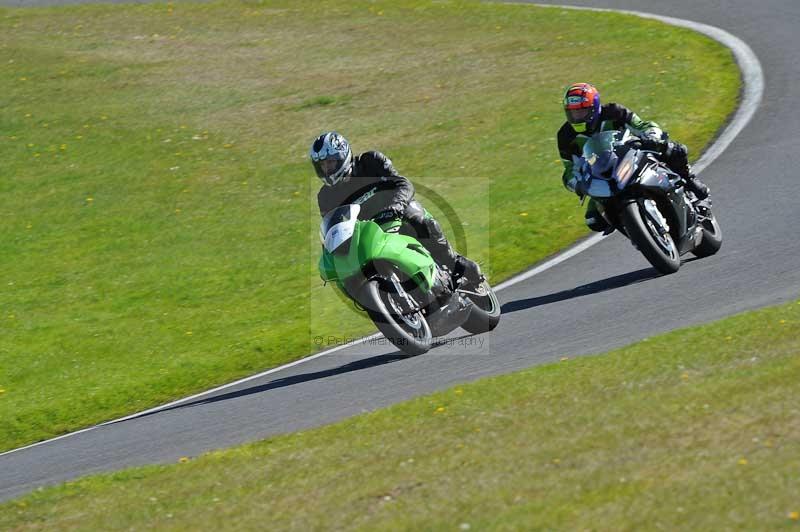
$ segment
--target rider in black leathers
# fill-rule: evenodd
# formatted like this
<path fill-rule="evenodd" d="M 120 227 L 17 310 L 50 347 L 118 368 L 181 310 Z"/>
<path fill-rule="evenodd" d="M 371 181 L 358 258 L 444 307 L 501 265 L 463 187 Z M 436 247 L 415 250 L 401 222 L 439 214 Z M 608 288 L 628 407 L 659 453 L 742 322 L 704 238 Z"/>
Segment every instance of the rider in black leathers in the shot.
<path fill-rule="evenodd" d="M 470 283 L 479 284 L 483 278 L 479 266 L 469 259 L 454 252 L 436 219 L 431 216 L 414 197 L 414 187 L 410 181 L 399 174 L 385 155 L 376 151 L 369 151 L 355 156 L 346 139 L 335 132 L 327 132 L 316 138 L 310 149 L 310 157 L 318 176 L 324 183 L 317 196 L 321 216 L 338 206 L 356 203 L 362 207 L 358 218 L 367 220 L 371 219 L 381 223 L 399 219 L 403 221 L 400 231 L 415 237 L 428 249 L 436 262 L 449 268 L 456 278 L 463 276 Z"/>

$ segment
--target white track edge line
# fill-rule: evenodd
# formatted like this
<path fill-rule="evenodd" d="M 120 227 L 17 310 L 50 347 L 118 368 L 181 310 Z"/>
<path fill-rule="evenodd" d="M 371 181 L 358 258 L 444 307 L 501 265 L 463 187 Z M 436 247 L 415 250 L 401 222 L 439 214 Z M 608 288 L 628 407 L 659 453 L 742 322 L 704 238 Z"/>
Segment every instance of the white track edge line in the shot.
<path fill-rule="evenodd" d="M 722 154 L 749 122 L 755 113 L 762 99 L 764 90 L 764 75 L 760 62 L 754 52 L 744 41 L 724 30 L 713 26 L 682 19 L 629 10 L 620 10 L 563 5 L 529 4 L 542 7 L 622 13 L 660 21 L 673 26 L 688 28 L 708 36 L 732 50 L 742 75 L 743 87 L 740 104 L 731 121 L 715 141 L 695 164 L 694 169 L 699 173 Z M 207 395 L 299 365 L 346 348 L 365 343 L 381 335 L 377 333 L 351 343 L 339 346 L 230 383 L 226 384 L 143 411 L 28 445 L 0 453 L 0 457 L 56 441 L 93 430 L 97 428 L 153 413 Z M 549 269 L 590 248 L 604 239 L 604 235 L 594 235 L 547 261 L 501 283 L 494 288 L 498 291 L 522 282 Z"/>
<path fill-rule="evenodd" d="M 529 270 L 523 272 L 501 283 L 495 287 L 496 292 L 519 283 L 543 272 L 561 263 L 595 245 L 606 237 L 601 234 L 594 234 L 575 245 Z"/>
<path fill-rule="evenodd" d="M 623 10 L 563 5 L 536 4 L 532 4 L 541 7 L 621 13 L 659 21 L 673 26 L 687 28 L 707 36 L 729 48 L 733 53 L 742 75 L 743 87 L 739 105 L 731 120 L 723 131 L 707 149 L 693 167 L 699 173 L 723 153 L 753 117 L 762 99 L 765 85 L 763 70 L 756 55 L 744 41 L 723 29 L 706 24 L 683 19 L 630 10 Z"/>

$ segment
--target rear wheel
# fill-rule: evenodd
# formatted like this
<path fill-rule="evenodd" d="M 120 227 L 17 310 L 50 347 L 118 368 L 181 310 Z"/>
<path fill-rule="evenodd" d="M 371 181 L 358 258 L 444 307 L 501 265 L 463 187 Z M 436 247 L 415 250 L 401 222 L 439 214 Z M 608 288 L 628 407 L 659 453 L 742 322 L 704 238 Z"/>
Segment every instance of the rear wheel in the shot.
<path fill-rule="evenodd" d="M 652 201 L 648 198 L 636 201 L 632 201 L 625 205 L 624 210 L 623 224 L 630 239 L 633 243 L 651 264 L 655 268 L 664 275 L 676 272 L 680 266 L 680 257 L 677 247 L 668 231 L 665 230 L 663 221 L 653 220 L 641 202 Z M 655 208 L 655 204 L 650 207 Z"/>
<path fill-rule="evenodd" d="M 721 248 L 722 242 L 722 234 L 721 229 L 714 215 L 709 209 L 703 215 L 704 217 L 700 223 L 703 234 L 701 242 L 697 247 L 692 250 L 692 253 L 699 258 L 707 257 L 716 253 Z"/>
<path fill-rule="evenodd" d="M 478 334 L 493 330 L 498 324 L 500 319 L 501 309 L 498 299 L 488 281 L 484 280 L 474 291 L 464 292 L 461 294 L 472 302 L 472 307 L 469 315 L 466 321 L 462 324 L 462 328 L 471 333 Z"/>
<path fill-rule="evenodd" d="M 394 291 L 382 289 L 378 280 L 371 280 L 364 285 L 359 301 L 379 330 L 392 344 L 405 353 L 411 355 L 418 355 L 426 352 L 431 348 L 432 334 L 428 323 L 421 311 L 411 313 L 402 311 L 403 302 L 399 300 L 402 296 Z"/>

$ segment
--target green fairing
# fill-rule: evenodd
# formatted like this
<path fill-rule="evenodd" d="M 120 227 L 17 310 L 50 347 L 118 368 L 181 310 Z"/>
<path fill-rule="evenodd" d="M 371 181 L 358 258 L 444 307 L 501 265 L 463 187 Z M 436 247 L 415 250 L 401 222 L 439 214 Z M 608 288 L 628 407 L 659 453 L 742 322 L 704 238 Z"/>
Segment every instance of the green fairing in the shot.
<path fill-rule="evenodd" d="M 333 259 L 333 255 L 327 252 L 323 247 L 318 266 L 320 274 L 320 276 L 324 282 L 337 282 L 339 285 L 338 281 Z"/>
<path fill-rule="evenodd" d="M 371 262 L 383 260 L 394 264 L 427 293 L 433 285 L 436 267 L 433 259 L 427 249 L 414 238 L 396 233 L 385 233 L 379 225 L 371 221 L 358 221 L 347 254 L 332 254 L 323 248 L 319 264 L 320 275 L 325 282 L 335 282 L 342 289 L 342 280 L 361 274 L 362 268 Z"/>

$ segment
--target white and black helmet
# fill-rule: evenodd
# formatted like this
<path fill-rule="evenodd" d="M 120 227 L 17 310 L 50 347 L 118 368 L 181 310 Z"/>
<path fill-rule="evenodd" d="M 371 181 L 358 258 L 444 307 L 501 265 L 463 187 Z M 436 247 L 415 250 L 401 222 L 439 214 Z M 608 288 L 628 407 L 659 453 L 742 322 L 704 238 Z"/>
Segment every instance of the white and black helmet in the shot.
<path fill-rule="evenodd" d="M 352 151 L 348 142 L 345 138 L 333 130 L 323 134 L 316 138 L 311 147 L 309 154 L 317 175 L 327 186 L 332 186 L 343 180 L 347 180 L 352 173 L 353 159 Z"/>

